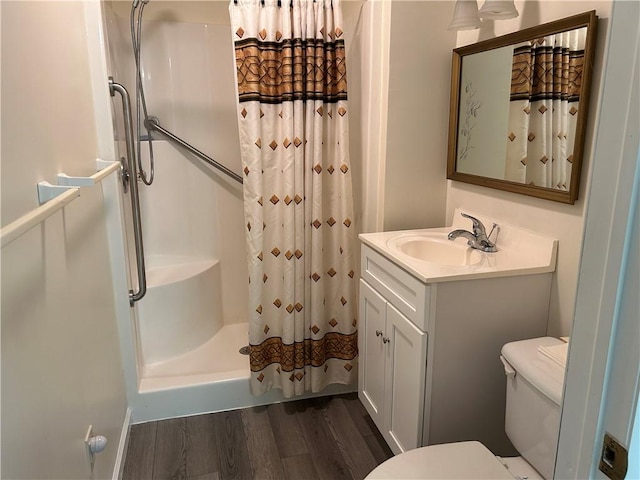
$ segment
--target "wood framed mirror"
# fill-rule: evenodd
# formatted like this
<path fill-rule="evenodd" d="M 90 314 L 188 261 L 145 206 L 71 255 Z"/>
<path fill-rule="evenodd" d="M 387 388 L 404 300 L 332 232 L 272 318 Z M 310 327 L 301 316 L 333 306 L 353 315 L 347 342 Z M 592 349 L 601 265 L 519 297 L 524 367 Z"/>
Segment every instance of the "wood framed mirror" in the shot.
<path fill-rule="evenodd" d="M 597 26 L 595 10 L 459 48 L 453 49 L 447 173 L 449 179 L 571 204 L 578 198 Z"/>

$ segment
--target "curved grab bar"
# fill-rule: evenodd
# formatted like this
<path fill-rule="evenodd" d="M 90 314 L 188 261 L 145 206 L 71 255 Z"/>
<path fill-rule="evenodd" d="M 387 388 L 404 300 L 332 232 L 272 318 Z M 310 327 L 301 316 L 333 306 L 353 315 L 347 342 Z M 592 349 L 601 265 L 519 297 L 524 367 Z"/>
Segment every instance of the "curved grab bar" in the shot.
<path fill-rule="evenodd" d="M 119 93 L 122 99 L 125 130 L 127 157 L 127 165 L 130 175 L 131 202 L 134 228 L 134 239 L 136 254 L 136 258 L 138 282 L 138 291 L 130 290 L 129 295 L 130 306 L 133 306 L 135 302 L 143 298 L 147 290 L 146 278 L 140 209 L 137 181 L 138 176 L 135 158 L 135 151 L 133 135 L 133 126 L 131 104 L 129 95 L 125 87 L 115 82 L 112 77 L 109 77 L 109 87 L 111 96 L 115 96 L 115 92 Z"/>
<path fill-rule="evenodd" d="M 154 117 L 149 117 L 145 122 L 145 126 L 150 130 L 155 131 L 176 144 L 182 147 L 208 164 L 225 174 L 239 183 L 243 185 L 243 178 L 239 175 L 196 148 L 161 126 L 158 119 Z"/>

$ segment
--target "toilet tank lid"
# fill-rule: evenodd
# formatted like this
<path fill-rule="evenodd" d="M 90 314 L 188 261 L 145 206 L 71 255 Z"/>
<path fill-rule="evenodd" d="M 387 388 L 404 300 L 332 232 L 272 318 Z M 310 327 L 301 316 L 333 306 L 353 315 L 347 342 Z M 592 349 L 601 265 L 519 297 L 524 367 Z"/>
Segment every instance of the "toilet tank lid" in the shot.
<path fill-rule="evenodd" d="M 520 375 L 543 394 L 559 406 L 561 402 L 565 370 L 555 363 L 538 352 L 538 347 L 543 346 L 547 347 L 564 343 L 561 339 L 551 337 L 536 338 L 508 343 L 503 346 L 501 353 L 504 358 L 516 371 L 516 375 Z"/>

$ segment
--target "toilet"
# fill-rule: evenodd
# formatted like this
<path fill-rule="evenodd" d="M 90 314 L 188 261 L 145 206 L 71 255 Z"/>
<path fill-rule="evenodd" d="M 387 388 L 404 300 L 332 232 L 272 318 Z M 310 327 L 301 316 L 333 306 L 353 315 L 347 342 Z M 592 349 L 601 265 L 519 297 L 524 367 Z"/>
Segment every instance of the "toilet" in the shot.
<path fill-rule="evenodd" d="M 565 370 L 560 362 L 552 360 L 543 353 L 566 344 L 561 340 L 550 336 L 508 343 L 503 346 L 500 357 L 507 377 L 505 423 L 505 432 L 521 457 L 500 458 L 495 456 L 488 448 L 476 441 L 470 441 L 426 446 L 402 453 L 384 462 L 371 472 L 366 478 L 370 480 L 393 479 L 467 479 L 486 480 L 509 479 L 552 479 L 553 475 L 560 422 L 560 408 Z"/>

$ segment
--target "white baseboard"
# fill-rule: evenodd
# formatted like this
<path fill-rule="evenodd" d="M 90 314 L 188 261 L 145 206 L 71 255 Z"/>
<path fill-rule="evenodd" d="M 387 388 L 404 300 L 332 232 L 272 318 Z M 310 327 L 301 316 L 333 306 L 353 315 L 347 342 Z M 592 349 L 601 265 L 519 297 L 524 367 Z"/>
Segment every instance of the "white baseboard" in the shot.
<path fill-rule="evenodd" d="M 125 459 L 129 439 L 129 435 L 132 409 L 128 408 L 127 409 L 123 423 L 122 429 L 118 446 L 117 454 L 112 477 L 112 480 L 118 480 L 122 478 Z"/>

